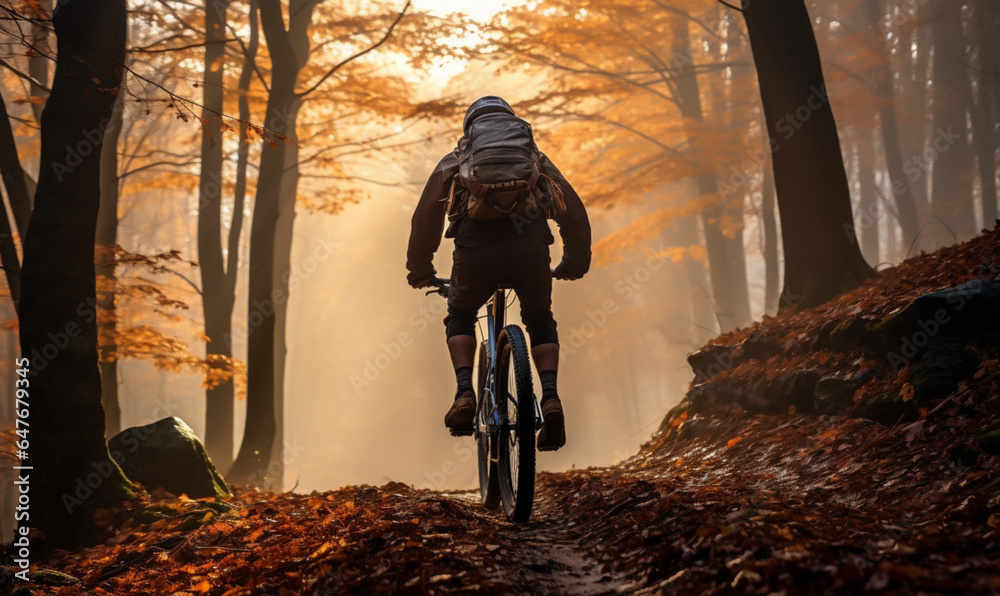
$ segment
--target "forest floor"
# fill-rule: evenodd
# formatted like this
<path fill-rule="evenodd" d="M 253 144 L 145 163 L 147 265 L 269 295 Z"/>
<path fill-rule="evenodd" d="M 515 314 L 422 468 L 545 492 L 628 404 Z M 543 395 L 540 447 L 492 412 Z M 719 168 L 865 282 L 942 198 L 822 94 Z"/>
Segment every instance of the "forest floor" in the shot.
<path fill-rule="evenodd" d="M 857 332 L 826 342 L 840 330 L 872 326 L 923 293 L 985 276 L 995 278 L 1000 235 L 995 232 L 882 272 L 860 289 L 820 308 L 766 320 L 713 341 L 713 346 L 741 346 L 749 339 L 766 350 L 743 349 L 732 364 L 709 379 L 752 386 L 801 374 L 856 373 L 865 380 L 840 415 L 821 415 L 792 405 L 769 414 L 722 400 L 677 408 L 640 452 L 617 466 L 539 474 L 536 507 L 531 521 L 517 526 L 480 507 L 477 493 L 422 491 L 395 482 L 305 495 L 242 491 L 226 502 L 149 497 L 105 518 L 109 540 L 84 551 L 59 554 L 39 567 L 67 573 L 78 581 L 62 587 L 29 584 L 33 594 L 273 594 L 277 595 L 358 593 L 629 594 L 1000 594 L 1000 455 L 996 455 L 1000 415 L 1000 351 L 994 343 L 974 348 L 975 364 L 946 394 L 930 400 L 915 397 L 910 365 L 897 370 Z M 905 408 L 881 423 L 859 415 L 865 405 L 890 391 Z M 7 581 L 2 593 L 16 593 L 24 584 Z"/>

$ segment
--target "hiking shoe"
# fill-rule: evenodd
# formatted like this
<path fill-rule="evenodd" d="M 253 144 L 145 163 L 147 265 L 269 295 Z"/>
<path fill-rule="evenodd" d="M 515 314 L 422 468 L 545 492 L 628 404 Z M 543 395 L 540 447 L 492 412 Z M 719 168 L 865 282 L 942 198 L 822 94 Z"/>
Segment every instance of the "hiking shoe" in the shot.
<path fill-rule="evenodd" d="M 537 440 L 537 447 L 539 451 L 554 451 L 564 446 L 566 441 L 563 410 L 559 398 L 551 398 L 543 400 L 541 407 L 544 422 L 539 432 Z"/>
<path fill-rule="evenodd" d="M 447 413 L 445 417 L 445 424 L 449 429 L 453 436 L 467 436 L 473 434 L 476 409 L 476 403 L 474 391 L 468 390 L 457 396 L 452 406 Z"/>

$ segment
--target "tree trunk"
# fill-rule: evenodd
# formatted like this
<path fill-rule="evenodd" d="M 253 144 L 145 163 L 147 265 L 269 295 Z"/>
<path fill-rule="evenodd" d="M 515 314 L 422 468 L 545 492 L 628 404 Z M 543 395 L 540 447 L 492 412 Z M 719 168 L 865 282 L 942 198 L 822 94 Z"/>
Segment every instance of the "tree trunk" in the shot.
<path fill-rule="evenodd" d="M 901 93 L 901 106 L 906 124 L 901 129 L 899 134 L 901 149 L 904 155 L 904 167 L 907 162 L 912 166 L 905 171 L 918 211 L 918 222 L 922 227 L 930 221 L 930 197 L 928 193 L 929 171 L 928 167 L 915 167 L 914 164 L 922 164 L 928 135 L 931 114 L 927 84 L 929 77 L 930 50 L 931 46 L 930 29 L 928 25 L 920 25 L 914 29 L 912 35 L 899 38 L 899 46 Z M 920 238 L 914 246 L 931 246 L 929 234 L 925 228 L 918 232 Z M 917 7 L 916 22 L 923 23 L 927 20 L 927 6 L 922 4 Z M 906 248 L 915 240 L 903 238 Z"/>
<path fill-rule="evenodd" d="M 889 177 L 889 187 L 893 197 L 904 241 L 908 244 L 914 241 L 919 233 L 919 222 L 917 205 L 904 169 L 893 87 L 889 65 L 889 49 L 883 40 L 880 48 L 883 60 L 877 74 L 877 88 L 876 93 L 879 104 L 878 112 L 887 172 Z M 867 15 L 871 23 L 880 23 L 884 16 L 878 0 L 866 0 Z M 879 40 L 885 39 L 880 35 Z"/>
<path fill-rule="evenodd" d="M 250 114 L 248 94 L 255 64 L 259 42 L 257 10 L 258 6 L 257 0 L 251 0 L 249 6 L 250 39 L 245 54 L 238 86 L 239 126 L 239 137 L 233 201 L 233 215 L 229 226 L 225 277 L 224 300 L 217 310 L 210 313 L 206 308 L 206 330 L 211 319 L 214 332 L 220 333 L 224 341 L 217 343 L 218 353 L 229 358 L 233 355 L 231 332 L 236 286 L 239 267 L 247 183 L 247 172 L 249 148 L 248 139 Z M 220 438 L 215 442 L 224 445 L 216 450 L 220 455 L 212 457 L 216 464 L 226 471 L 233 463 L 234 439 L 234 408 L 235 388 L 232 380 L 228 380 L 211 390 L 207 390 L 207 401 L 221 406 L 217 411 L 206 411 L 206 435 L 214 427 L 213 435 Z M 219 435 L 228 431 L 228 441 Z"/>
<path fill-rule="evenodd" d="M 734 197 L 726 197 L 721 205 L 708 206 L 702 211 L 701 218 L 704 234 L 717 318 L 720 332 L 724 333 L 736 328 L 744 327 L 752 321 L 750 313 L 748 286 L 745 267 L 745 257 L 742 245 L 742 226 L 735 238 L 726 235 L 724 231 L 725 222 L 729 209 L 729 202 L 738 203 L 742 208 L 742 200 L 737 201 Z M 701 196 L 717 194 L 717 178 L 710 173 L 698 177 L 698 186 Z"/>
<path fill-rule="evenodd" d="M 764 313 L 773 316 L 778 309 L 779 281 L 778 232 L 775 208 L 775 193 L 773 172 L 769 164 L 765 169 L 762 193 L 762 213 L 764 241 L 763 246 L 763 253 L 765 264 L 765 286 Z"/>
<path fill-rule="evenodd" d="M 16 142 L 3 98 L 0 95 L 0 172 L 8 198 L 18 234 L 23 240 L 31 214 L 32 193 L 27 183 L 28 178 L 19 160 Z"/>
<path fill-rule="evenodd" d="M 14 193 L 21 192 L 26 198 L 27 190 L 24 186 L 24 179 L 9 119 L 2 96 L 0 96 L 0 171 L 12 208 L 15 204 Z M 3 268 L 15 311 L 19 314 L 20 306 L 21 284 L 20 259 L 16 249 L 11 222 L 5 208 L 0 221 L 0 264 Z"/>
<path fill-rule="evenodd" d="M 297 190 L 299 180 L 298 159 L 299 155 L 297 143 L 296 120 L 302 101 L 296 98 L 289 112 L 287 135 L 291 141 L 285 155 L 285 171 L 279 203 L 279 215 L 276 224 L 275 247 L 275 268 L 274 291 L 287 299 L 275 302 L 275 342 L 274 346 L 275 370 L 274 401 L 276 424 L 275 442 L 269 467 L 272 474 L 272 490 L 282 491 L 285 467 L 283 446 L 284 393 L 287 346 L 286 338 L 288 297 L 290 293 L 291 258 Z"/>
<path fill-rule="evenodd" d="M 742 194 L 738 192 L 738 196 L 724 197 L 719 191 L 718 181 L 714 173 L 706 172 L 696 177 L 700 197 L 715 197 L 714 201 L 703 209 L 701 216 L 713 295 L 720 332 L 725 332 L 748 325 L 751 321 L 745 262 L 742 240 L 742 222 L 738 227 L 738 233 L 727 236 L 724 231 L 726 218 L 742 217 Z M 677 67 L 675 78 L 678 91 L 677 99 L 690 145 L 695 146 L 699 143 L 698 125 L 704 118 L 699 84 L 692 63 L 682 62 Z M 688 55 L 692 52 L 688 19 L 679 19 L 674 28 L 674 55 Z"/>
<path fill-rule="evenodd" d="M 21 289 L 19 257 L 16 250 L 12 229 L 5 208 L 0 218 L 0 265 L 2 265 L 10 293 L 15 314 L 19 316 Z"/>
<path fill-rule="evenodd" d="M 270 470 L 276 441 L 279 407 L 283 407 L 279 377 L 283 383 L 283 371 L 278 375 L 277 366 L 284 366 L 284 358 L 277 359 L 276 350 L 284 351 L 284 339 L 276 339 L 285 329 L 277 326 L 277 312 L 288 300 L 287 284 L 284 290 L 274 283 L 287 275 L 286 250 L 290 250 L 290 235 L 279 229 L 279 218 L 284 213 L 283 226 L 291 226 L 294 209 L 294 196 L 282 197 L 285 176 L 289 163 L 288 153 L 292 145 L 280 139 L 272 146 L 268 139 L 262 143 L 260 168 L 251 229 L 248 311 L 248 386 L 246 422 L 243 441 L 229 476 L 232 482 L 262 485 L 280 476 L 281 470 Z M 265 125 L 272 133 L 287 135 L 293 128 L 299 100 L 295 93 L 296 79 L 308 56 L 308 28 L 316 3 L 310 0 L 293 1 L 289 7 L 290 21 L 286 32 L 278 0 L 260 0 L 261 22 L 270 53 L 273 73 L 267 105 Z"/>
<path fill-rule="evenodd" d="M 979 105 L 970 106 L 973 117 L 974 128 L 973 137 L 975 144 L 980 181 L 982 210 L 982 221 L 984 229 L 993 229 L 996 223 L 998 213 L 997 208 L 997 193 L 995 152 L 991 136 L 992 118 L 989 112 L 988 104 L 983 96 Z M 980 87 L 985 85 L 981 82 Z"/>
<path fill-rule="evenodd" d="M 866 261 L 870 263 L 879 263 L 879 243 L 880 216 L 885 210 L 885 206 L 878 206 L 878 188 L 876 182 L 872 141 L 869 135 L 862 133 L 861 140 L 856 146 L 856 152 L 859 198 L 859 210 L 862 215 L 862 225 L 860 231 L 861 252 Z"/>
<path fill-rule="evenodd" d="M 117 243 L 119 187 L 118 166 L 118 142 L 123 125 L 123 97 L 119 95 L 113 109 L 111 121 L 105 132 L 100 158 L 100 204 L 96 233 L 97 256 L 96 261 L 96 272 L 99 280 L 98 287 L 104 286 L 105 292 L 99 292 L 97 305 L 98 311 L 99 344 L 101 348 L 100 364 L 102 384 L 102 402 L 105 413 L 105 431 L 109 438 L 121 432 L 121 411 L 118 392 L 118 341 L 116 297 L 116 261 L 114 250 Z"/>
<path fill-rule="evenodd" d="M 204 56 L 202 118 L 204 129 L 201 139 L 201 167 L 199 183 L 198 250 L 202 287 L 202 301 L 206 340 L 206 358 L 210 368 L 227 368 L 232 353 L 230 332 L 234 298 L 227 282 L 222 241 L 223 140 L 222 121 L 224 94 L 226 19 L 229 0 L 207 0 L 205 4 L 205 30 L 206 42 Z M 214 463 L 225 471 L 232 462 L 233 446 L 234 390 L 232 380 L 225 380 L 206 390 L 205 447 Z"/>
<path fill-rule="evenodd" d="M 820 59 L 809 15 L 802 0 L 766 1 L 749 3 L 743 11 L 756 67 L 768 134 L 772 143 L 774 176 L 784 249 L 785 271 L 780 311 L 813 307 L 861 284 L 873 272 L 860 253 L 852 217 L 849 189 L 833 112 L 827 97 Z"/>
<path fill-rule="evenodd" d="M 995 35 L 1000 32 L 1000 12 L 995 3 L 985 1 L 973 4 L 974 13 L 970 27 L 978 54 L 978 79 L 975 91 L 969 90 L 970 97 L 975 97 L 975 104 L 970 106 L 974 127 L 973 133 L 980 179 L 983 227 L 990 230 L 995 227 L 998 214 L 997 204 L 996 161 L 997 137 L 996 128 L 998 90 L 1000 83 L 997 79 L 1000 66 L 998 60 Z"/>
<path fill-rule="evenodd" d="M 689 298 L 689 302 L 692 324 L 690 339 L 695 347 L 700 346 L 719 333 L 718 325 L 712 305 L 709 286 L 704 264 L 689 255 L 684 256 L 685 276 L 688 283 L 688 292 L 680 292 Z M 670 228 L 663 233 L 668 243 L 676 243 L 684 247 L 704 245 L 704 241 L 698 231 L 698 220 L 692 217 L 674 220 Z"/>
<path fill-rule="evenodd" d="M 936 3 L 932 28 L 934 48 L 933 73 L 933 129 L 930 142 L 936 156 L 932 169 L 932 213 L 937 221 L 933 228 L 933 236 L 941 245 L 968 239 L 976 235 L 972 193 L 972 161 L 967 138 L 967 115 L 969 80 L 969 69 L 965 49 L 965 38 L 962 27 L 962 6 L 960 0 L 940 0 Z"/>
<path fill-rule="evenodd" d="M 124 0 L 70 0 L 60 3 L 53 20 L 59 46 L 53 89 L 42 116 L 40 171 L 35 205 L 24 244 L 20 338 L 22 354 L 30 360 L 30 454 L 26 464 L 33 465 L 31 491 L 32 503 L 30 525 L 44 533 L 49 547 L 66 547 L 86 542 L 94 538 L 94 511 L 133 497 L 133 488 L 109 454 L 105 437 L 96 318 L 95 240 L 100 198 L 100 145 L 116 99 L 125 53 L 126 8 Z"/>

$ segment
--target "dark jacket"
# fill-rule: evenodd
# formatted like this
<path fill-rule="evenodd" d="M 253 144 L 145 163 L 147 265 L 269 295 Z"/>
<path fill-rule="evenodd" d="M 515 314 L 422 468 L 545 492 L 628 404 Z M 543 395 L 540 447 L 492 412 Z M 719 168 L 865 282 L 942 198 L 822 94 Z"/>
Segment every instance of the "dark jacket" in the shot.
<path fill-rule="evenodd" d="M 445 204 L 452 179 L 458 172 L 458 157 L 452 152 L 445 156 L 435 168 L 426 184 L 413 216 L 407 255 L 408 282 L 415 286 L 437 274 L 432 262 L 433 256 L 440 244 L 446 216 Z M 564 253 L 561 273 L 567 277 L 582 277 L 589 269 L 591 257 L 591 230 L 585 208 L 576 192 L 551 161 L 543 154 L 541 163 L 542 173 L 552 178 L 562 188 L 567 212 L 555 217 L 563 243 Z M 535 237 L 551 245 L 554 241 L 545 217 L 539 217 L 519 227 L 510 219 L 483 221 L 461 217 L 449 227 L 446 237 L 454 238 L 456 246 L 463 247 L 481 246 L 515 236 Z"/>

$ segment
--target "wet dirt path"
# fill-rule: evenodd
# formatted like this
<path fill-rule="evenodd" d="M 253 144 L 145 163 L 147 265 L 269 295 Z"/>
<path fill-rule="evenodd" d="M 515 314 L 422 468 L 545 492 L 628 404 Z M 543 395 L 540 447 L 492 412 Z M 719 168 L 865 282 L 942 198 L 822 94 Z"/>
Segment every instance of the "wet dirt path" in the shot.
<path fill-rule="evenodd" d="M 567 512 L 560 511 L 545 492 L 545 487 L 539 487 L 531 520 L 523 525 L 505 522 L 502 511 L 486 512 L 479 503 L 477 491 L 452 496 L 461 506 L 495 518 L 500 533 L 510 546 L 496 549 L 493 561 L 497 564 L 497 578 L 534 594 L 561 594 L 575 596 L 597 596 L 620 593 L 622 582 L 600 562 L 594 560 L 582 545 L 580 529 L 574 527 Z"/>

